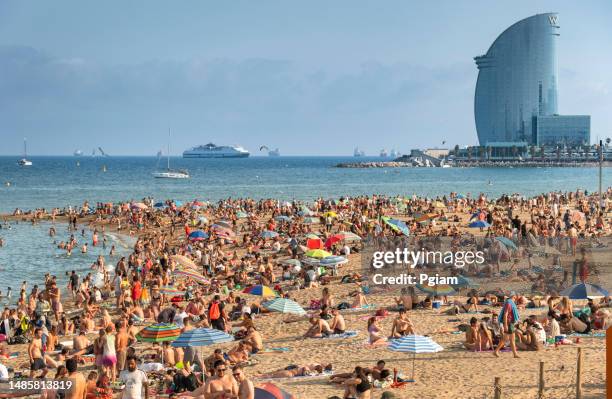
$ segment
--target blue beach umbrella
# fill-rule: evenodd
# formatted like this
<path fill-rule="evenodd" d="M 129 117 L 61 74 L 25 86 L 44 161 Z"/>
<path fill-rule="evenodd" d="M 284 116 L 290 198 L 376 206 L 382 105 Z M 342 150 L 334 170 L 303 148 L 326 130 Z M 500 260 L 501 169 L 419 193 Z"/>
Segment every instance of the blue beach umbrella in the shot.
<path fill-rule="evenodd" d="M 267 309 L 273 311 L 298 315 L 302 316 L 306 314 L 306 311 L 296 302 L 290 299 L 284 298 L 275 298 L 271 300 L 263 303 L 262 306 Z"/>
<path fill-rule="evenodd" d="M 189 330 L 182 333 L 176 340 L 172 342 L 172 346 L 177 347 L 194 347 L 207 346 L 215 344 L 234 341 L 234 337 L 220 330 L 208 328 L 196 328 L 198 329 Z"/>
<path fill-rule="evenodd" d="M 385 223 L 395 231 L 403 234 L 407 236 L 409 236 L 410 231 L 407 225 L 402 221 L 398 219 L 394 219 L 387 217 L 382 217 L 383 222 Z"/>
<path fill-rule="evenodd" d="M 476 221 L 469 224 L 469 227 L 476 228 L 485 228 L 490 227 L 490 224 L 484 221 Z"/>
<path fill-rule="evenodd" d="M 209 238 L 209 236 L 207 233 L 197 230 L 199 231 L 194 231 L 189 234 L 189 236 L 188 236 L 191 241 L 196 241 L 203 240 Z"/>
<path fill-rule="evenodd" d="M 587 299 L 593 297 L 605 297 L 609 295 L 608 291 L 601 287 L 597 285 L 585 283 L 581 283 L 571 286 L 559 293 L 563 296 L 567 296 L 571 299 Z"/>
<path fill-rule="evenodd" d="M 158 202 L 154 204 L 154 208 L 165 208 L 168 206 L 162 202 Z"/>
<path fill-rule="evenodd" d="M 265 230 L 260 233 L 260 237 L 265 239 L 274 238 L 278 236 L 279 235 L 277 232 L 268 230 Z"/>
<path fill-rule="evenodd" d="M 413 354 L 413 364 L 411 381 L 414 382 L 414 371 L 416 354 L 423 353 L 435 353 L 443 350 L 443 348 L 429 337 L 417 335 L 409 335 L 396 339 L 392 340 L 388 348 L 393 351 Z"/>

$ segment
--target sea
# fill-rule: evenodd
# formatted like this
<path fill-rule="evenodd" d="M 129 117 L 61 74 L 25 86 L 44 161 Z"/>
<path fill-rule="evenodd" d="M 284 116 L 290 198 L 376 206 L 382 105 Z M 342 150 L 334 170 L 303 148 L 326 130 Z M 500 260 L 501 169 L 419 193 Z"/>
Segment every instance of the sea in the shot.
<path fill-rule="evenodd" d="M 579 189 L 595 192 L 598 188 L 598 168 L 558 167 L 524 168 L 385 168 L 360 169 L 336 168 L 337 163 L 363 161 L 382 161 L 377 157 L 306 157 L 302 156 L 256 157 L 237 159 L 184 159 L 176 156 L 170 159 L 172 168 L 187 169 L 192 177 L 186 180 L 154 179 L 151 173 L 165 166 L 166 160 L 153 157 L 82 157 L 66 156 L 30 157 L 34 164 L 28 168 L 16 165 L 19 157 L 2 156 L 0 160 L 0 213 L 11 213 L 15 208 L 26 209 L 79 206 L 86 200 L 93 204 L 97 202 L 137 201 L 150 196 L 156 201 L 170 199 L 185 201 L 200 200 L 214 201 L 229 197 L 276 198 L 280 200 L 327 198 L 346 196 L 380 194 L 409 196 L 413 194 L 432 197 L 440 196 L 454 192 L 476 195 L 480 193 L 493 197 L 506 193 L 519 193 L 529 196 L 555 190 L 568 191 Z M 20 283 L 26 279 L 32 284 L 42 282 L 46 271 L 54 273 L 65 282 L 65 272 L 75 269 L 85 274 L 99 253 L 108 256 L 109 248 L 90 248 L 90 253 L 83 255 L 75 251 L 69 258 L 56 248 L 55 241 L 66 240 L 69 236 L 65 226 L 58 226 L 58 235 L 54 238 L 49 237 L 47 224 L 32 225 L 21 223 L 0 230 L 5 245 L 0 248 L 0 289 L 4 295 L 9 284 L 13 289 L 13 299 L 17 298 Z M 612 186 L 612 174 L 604 167 L 603 188 Z M 113 237 L 123 243 L 118 245 L 118 256 L 127 251 L 124 238 Z M 90 232 L 85 231 L 86 236 L 78 239 L 91 241 Z"/>

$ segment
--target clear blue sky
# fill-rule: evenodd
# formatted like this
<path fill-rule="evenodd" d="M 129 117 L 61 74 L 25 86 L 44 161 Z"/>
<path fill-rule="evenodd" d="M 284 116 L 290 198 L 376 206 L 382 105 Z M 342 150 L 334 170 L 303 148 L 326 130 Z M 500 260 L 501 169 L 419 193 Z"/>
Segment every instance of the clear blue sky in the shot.
<path fill-rule="evenodd" d="M 153 155 L 166 144 L 168 127 L 172 129 L 173 153 L 177 154 L 189 146 L 212 141 L 221 144 L 241 144 L 256 154 L 260 145 L 280 148 L 283 154 L 349 155 L 357 144 L 372 155 L 384 147 L 402 150 L 439 145 L 443 142 L 462 145 L 477 143 L 473 117 L 473 96 L 477 70 L 471 57 L 485 53 L 495 38 L 512 23 L 536 13 L 559 11 L 560 112 L 566 114 L 592 114 L 592 138 L 612 136 L 612 2 L 606 0 L 582 2 L 572 1 L 345 1 L 102 1 L 98 2 L 4 0 L 0 1 L 0 154 L 20 154 L 24 135 L 31 155 L 71 154 L 77 147 L 88 152 L 99 145 L 112 155 Z"/>

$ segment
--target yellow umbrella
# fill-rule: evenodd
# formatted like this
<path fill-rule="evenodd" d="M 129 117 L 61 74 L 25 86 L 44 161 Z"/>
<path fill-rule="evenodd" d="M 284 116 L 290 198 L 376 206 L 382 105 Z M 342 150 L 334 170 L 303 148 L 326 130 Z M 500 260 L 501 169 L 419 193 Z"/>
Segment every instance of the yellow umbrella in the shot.
<path fill-rule="evenodd" d="M 328 211 L 323 214 L 323 216 L 327 217 L 329 216 L 334 217 L 334 218 L 338 216 L 336 212 L 332 211 Z"/>
<path fill-rule="evenodd" d="M 446 206 L 445 204 L 440 201 L 435 201 L 437 202 L 433 202 L 435 203 L 433 204 L 435 208 L 445 208 Z"/>
<path fill-rule="evenodd" d="M 324 250 L 320 249 L 315 249 L 307 251 L 306 251 L 305 255 L 308 257 L 320 259 L 327 257 L 332 255 L 332 254 Z"/>

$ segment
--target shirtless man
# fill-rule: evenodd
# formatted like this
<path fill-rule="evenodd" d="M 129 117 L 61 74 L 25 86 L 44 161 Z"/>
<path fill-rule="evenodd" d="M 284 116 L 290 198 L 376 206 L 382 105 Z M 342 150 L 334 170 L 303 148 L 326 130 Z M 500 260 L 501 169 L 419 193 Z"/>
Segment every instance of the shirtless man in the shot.
<path fill-rule="evenodd" d="M 391 336 L 394 338 L 398 338 L 407 335 L 414 335 L 415 333 L 411 320 L 407 318 L 405 309 L 400 309 L 399 314 L 395 320 L 394 320 L 391 332 Z"/>
<path fill-rule="evenodd" d="M 334 334 L 343 334 L 346 330 L 346 323 L 343 317 L 340 313 L 338 309 L 332 309 L 331 314 L 332 312 L 332 318 L 329 324 L 331 330 L 332 330 Z"/>
<path fill-rule="evenodd" d="M 480 345 L 480 338 L 479 334 L 480 334 L 478 325 L 478 321 L 476 317 L 472 317 L 470 320 L 470 326 L 466 333 L 466 339 L 464 343 L 464 346 L 466 349 L 475 351 L 479 349 Z"/>
<path fill-rule="evenodd" d="M 238 399 L 255 399 L 255 393 L 254 386 L 253 382 L 248 379 L 240 366 L 235 366 L 232 370 L 234 379 L 238 382 Z"/>
<path fill-rule="evenodd" d="M 263 339 L 261 333 L 256 330 L 254 326 L 250 326 L 247 331 L 247 334 L 244 340 L 246 344 L 247 342 L 252 348 L 252 354 L 256 354 L 263 349 Z"/>
<path fill-rule="evenodd" d="M 115 342 L 117 359 L 117 372 L 120 373 L 125 367 L 125 362 L 127 358 L 128 336 L 126 329 L 125 322 L 123 321 L 118 322 L 116 327 L 117 331 Z"/>
<path fill-rule="evenodd" d="M 222 399 L 228 397 L 237 397 L 239 389 L 236 381 L 229 372 L 227 374 L 227 365 L 222 361 L 216 361 L 214 364 L 214 370 L 215 374 L 206 384 L 204 390 L 204 399 Z"/>
<path fill-rule="evenodd" d="M 85 377 L 81 373 L 77 371 L 78 367 L 78 363 L 76 359 L 73 358 L 66 361 L 66 368 L 68 372 L 67 380 L 72 381 L 72 385 L 65 393 L 64 399 L 85 399 L 87 390 L 86 389 L 87 383 Z"/>
<path fill-rule="evenodd" d="M 90 351 L 91 342 L 85 335 L 85 331 L 80 329 L 79 335 L 73 338 L 73 351 L 72 356 L 78 356 L 86 354 Z"/>
<path fill-rule="evenodd" d="M 44 378 L 48 371 L 42 352 L 42 328 L 36 328 L 34 332 L 34 336 L 32 340 L 28 347 L 28 354 L 30 362 L 30 378 L 34 378 L 35 374 L 38 370 L 42 370 L 42 375 L 41 373 L 40 378 Z"/>
<path fill-rule="evenodd" d="M 167 342 L 163 342 L 162 355 L 163 357 L 164 365 L 168 367 L 172 367 L 176 364 L 175 355 L 174 351 L 172 347 L 170 347 L 170 343 L 166 341 Z"/>
<path fill-rule="evenodd" d="M 325 320 L 316 317 L 312 317 L 308 320 L 312 325 L 304 335 L 304 337 L 320 338 L 324 336 L 327 336 L 333 333 L 329 325 Z"/>

